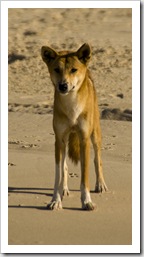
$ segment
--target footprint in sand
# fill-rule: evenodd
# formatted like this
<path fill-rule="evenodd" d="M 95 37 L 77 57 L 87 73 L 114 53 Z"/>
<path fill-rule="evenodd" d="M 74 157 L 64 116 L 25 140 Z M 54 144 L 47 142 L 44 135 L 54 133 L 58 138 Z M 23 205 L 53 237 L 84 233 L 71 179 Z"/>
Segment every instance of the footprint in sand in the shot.
<path fill-rule="evenodd" d="M 77 177 L 75 178 L 79 177 L 76 173 L 69 173 L 69 177 L 73 178 Z"/>
<path fill-rule="evenodd" d="M 38 148 L 39 146 L 39 145 L 31 143 L 25 142 L 26 141 L 21 141 L 14 139 L 16 140 L 11 140 L 7 143 L 14 145 L 18 145 L 22 148 L 28 149 L 29 148 Z"/>
<path fill-rule="evenodd" d="M 13 163 L 9 162 L 8 165 L 9 166 L 17 166 Z"/>

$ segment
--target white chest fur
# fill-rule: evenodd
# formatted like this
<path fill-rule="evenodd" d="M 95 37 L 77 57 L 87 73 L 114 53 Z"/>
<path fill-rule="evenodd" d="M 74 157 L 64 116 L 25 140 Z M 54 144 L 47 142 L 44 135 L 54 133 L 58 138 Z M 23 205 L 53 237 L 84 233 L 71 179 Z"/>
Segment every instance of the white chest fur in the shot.
<path fill-rule="evenodd" d="M 70 94 L 62 96 L 61 97 L 61 108 L 63 112 L 67 117 L 69 121 L 72 126 L 77 124 L 77 120 L 79 116 L 82 112 L 84 107 L 84 103 L 79 100 L 77 94 L 73 93 L 70 93 Z"/>

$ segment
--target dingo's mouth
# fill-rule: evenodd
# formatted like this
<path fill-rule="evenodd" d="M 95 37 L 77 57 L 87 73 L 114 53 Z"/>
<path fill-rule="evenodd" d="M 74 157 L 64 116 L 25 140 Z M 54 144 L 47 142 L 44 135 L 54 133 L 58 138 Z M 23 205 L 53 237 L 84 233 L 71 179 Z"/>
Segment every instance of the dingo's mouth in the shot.
<path fill-rule="evenodd" d="M 67 90 L 66 88 L 64 89 L 60 89 L 60 87 L 57 88 L 59 89 L 57 89 L 60 94 L 65 95 L 66 95 L 74 91 L 75 87 L 74 85 L 69 91 L 67 87 Z"/>

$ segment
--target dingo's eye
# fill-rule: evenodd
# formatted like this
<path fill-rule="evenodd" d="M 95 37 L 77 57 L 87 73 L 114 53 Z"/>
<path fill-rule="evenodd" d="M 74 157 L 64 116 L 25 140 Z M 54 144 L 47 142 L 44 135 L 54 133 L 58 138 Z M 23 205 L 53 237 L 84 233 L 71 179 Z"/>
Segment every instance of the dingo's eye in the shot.
<path fill-rule="evenodd" d="M 72 68 L 71 71 L 71 73 L 74 73 L 78 70 L 76 68 Z"/>
<path fill-rule="evenodd" d="M 54 69 L 56 73 L 60 73 L 60 69 L 58 68 L 56 68 Z"/>

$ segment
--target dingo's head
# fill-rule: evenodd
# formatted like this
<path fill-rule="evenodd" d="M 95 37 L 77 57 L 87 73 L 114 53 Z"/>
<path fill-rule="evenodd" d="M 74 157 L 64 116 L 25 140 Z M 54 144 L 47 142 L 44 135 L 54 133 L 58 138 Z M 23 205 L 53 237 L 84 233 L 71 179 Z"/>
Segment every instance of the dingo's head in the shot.
<path fill-rule="evenodd" d="M 90 58 L 91 54 L 90 46 L 87 44 L 83 44 L 76 52 L 72 52 L 66 51 L 57 52 L 51 48 L 47 46 L 43 46 L 41 49 L 41 53 L 43 61 L 47 64 L 50 73 L 51 79 L 57 91 L 62 94 L 67 94 L 71 92 L 78 91 L 85 78 L 87 69 L 87 64 Z"/>

